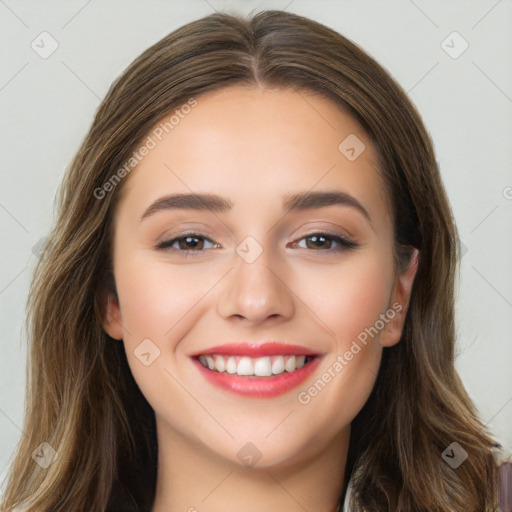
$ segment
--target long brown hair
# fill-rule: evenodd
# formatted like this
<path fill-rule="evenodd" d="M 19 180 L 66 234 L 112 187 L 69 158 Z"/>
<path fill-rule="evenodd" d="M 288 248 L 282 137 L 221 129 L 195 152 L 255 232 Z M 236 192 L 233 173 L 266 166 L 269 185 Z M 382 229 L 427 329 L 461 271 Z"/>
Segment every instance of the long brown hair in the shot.
<path fill-rule="evenodd" d="M 219 12 L 183 26 L 149 48 L 115 81 L 97 112 L 90 130 L 67 172 L 60 191 L 58 218 L 36 270 L 29 297 L 27 318 L 30 337 L 24 429 L 9 475 L 1 509 L 10 510 L 15 506 L 38 512 L 128 510 L 149 511 L 154 498 L 157 461 L 154 413 L 132 378 L 122 344 L 110 339 L 102 328 L 105 289 L 115 290 L 111 261 L 112 218 L 127 176 L 107 190 L 104 186 L 125 164 L 160 118 L 206 93 L 232 85 L 261 86 L 313 91 L 341 104 L 361 123 L 377 150 L 395 228 L 396 256 L 404 245 L 420 249 L 420 260 L 401 341 L 393 348 L 385 348 L 374 392 L 352 424 L 345 483 L 352 479 L 351 511 L 403 511 L 485 511 L 496 509 L 496 465 L 492 453 L 493 440 L 486 431 L 454 367 L 454 290 L 457 274 L 457 232 L 434 155 L 432 143 L 415 108 L 391 76 L 367 54 L 338 33 L 312 20 L 282 11 L 264 11 L 247 19 Z M 441 453 L 455 441 L 469 454 L 456 470 L 443 460 Z M 47 469 L 35 463 L 32 454 L 44 441 L 58 453 Z"/>

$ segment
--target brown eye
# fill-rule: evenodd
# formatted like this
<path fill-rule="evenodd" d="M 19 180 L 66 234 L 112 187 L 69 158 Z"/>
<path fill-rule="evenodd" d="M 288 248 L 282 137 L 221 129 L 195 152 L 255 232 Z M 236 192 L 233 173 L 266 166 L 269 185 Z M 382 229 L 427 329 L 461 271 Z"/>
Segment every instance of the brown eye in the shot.
<path fill-rule="evenodd" d="M 313 250 L 326 251 L 331 252 L 346 249 L 352 249 L 357 247 L 356 243 L 341 236 L 335 235 L 331 235 L 327 233 L 314 233 L 304 237 L 294 244 L 297 245 L 305 239 L 305 247 L 301 246 L 299 247 Z M 335 245 L 333 249 L 333 244 Z"/>
<path fill-rule="evenodd" d="M 215 246 L 219 246 L 207 237 L 194 233 L 184 235 L 168 240 L 164 240 L 157 245 L 157 249 L 168 249 L 185 252 L 203 252 L 206 241 L 213 244 Z M 178 247 L 173 247 L 176 243 Z"/>
<path fill-rule="evenodd" d="M 311 235 L 305 238 L 307 247 L 313 249 L 329 249 L 332 245 L 333 241 L 331 237 L 326 236 L 322 235 Z M 309 246 L 307 240 L 309 240 L 311 243 Z"/>
<path fill-rule="evenodd" d="M 202 237 L 188 236 L 177 239 L 178 245 L 181 250 L 185 250 L 185 249 L 189 248 L 193 250 L 201 250 L 204 245 L 204 240 Z"/>

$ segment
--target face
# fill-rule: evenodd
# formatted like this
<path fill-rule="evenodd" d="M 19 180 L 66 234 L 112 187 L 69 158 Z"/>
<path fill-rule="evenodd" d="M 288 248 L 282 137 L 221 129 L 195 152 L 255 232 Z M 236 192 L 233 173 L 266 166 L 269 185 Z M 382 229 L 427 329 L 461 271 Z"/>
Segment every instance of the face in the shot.
<path fill-rule="evenodd" d="M 415 270 L 413 263 L 402 275 L 395 275 L 393 261 L 393 228 L 380 178 L 375 148 L 356 120 L 330 100 L 308 92 L 232 87 L 202 96 L 172 130 L 152 132 L 155 145 L 125 180 L 122 198 L 116 211 L 113 260 L 118 299 L 109 298 L 107 332 L 114 338 L 123 340 L 130 368 L 139 387 L 155 411 L 159 436 L 165 435 L 206 454 L 241 465 L 249 454 L 263 467 L 297 462 L 333 446 L 365 403 L 375 383 L 383 348 L 399 341 Z"/>

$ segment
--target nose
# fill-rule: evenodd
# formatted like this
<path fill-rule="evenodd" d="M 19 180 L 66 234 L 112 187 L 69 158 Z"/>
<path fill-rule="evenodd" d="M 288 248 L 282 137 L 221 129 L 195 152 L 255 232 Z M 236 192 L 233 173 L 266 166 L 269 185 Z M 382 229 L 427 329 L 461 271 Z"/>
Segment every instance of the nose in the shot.
<path fill-rule="evenodd" d="M 234 266 L 223 281 L 221 293 L 219 294 L 217 309 L 219 315 L 225 319 L 236 318 L 240 320 L 244 319 L 251 324 L 260 324 L 271 318 L 274 322 L 286 320 L 292 318 L 295 309 L 292 290 L 288 286 L 283 263 L 278 261 L 276 255 L 271 254 L 271 251 L 264 250 L 254 261 L 247 260 L 235 253 Z"/>

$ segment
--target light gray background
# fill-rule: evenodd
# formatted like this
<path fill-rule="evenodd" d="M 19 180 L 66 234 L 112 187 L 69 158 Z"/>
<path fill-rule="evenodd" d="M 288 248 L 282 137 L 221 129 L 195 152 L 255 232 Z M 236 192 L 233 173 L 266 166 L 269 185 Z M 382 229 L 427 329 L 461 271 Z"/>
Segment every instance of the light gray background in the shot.
<path fill-rule="evenodd" d="M 512 444 L 512 175 L 512 0 L 450 1 L 403 0 L 389 1 L 272 0 L 267 1 L 203 0 L 177 1 L 28 1 L 0 0 L 0 124 L 1 158 L 0 225 L 2 234 L 0 280 L 2 343 L 0 369 L 0 481 L 4 478 L 11 454 L 22 434 L 25 377 L 26 335 L 23 329 L 25 304 L 38 241 L 48 233 L 53 217 L 53 198 L 64 171 L 89 128 L 94 113 L 110 84 L 139 53 L 179 26 L 219 9 L 243 14 L 267 8 L 284 9 L 322 22 L 353 40 L 385 66 L 410 95 L 422 115 L 434 141 L 437 156 L 464 246 L 457 309 L 459 340 L 458 370 L 483 419 L 510 451 Z M 58 49 L 45 60 L 30 45 L 45 30 L 58 42 Z M 456 59 L 466 40 L 470 47 Z"/>

